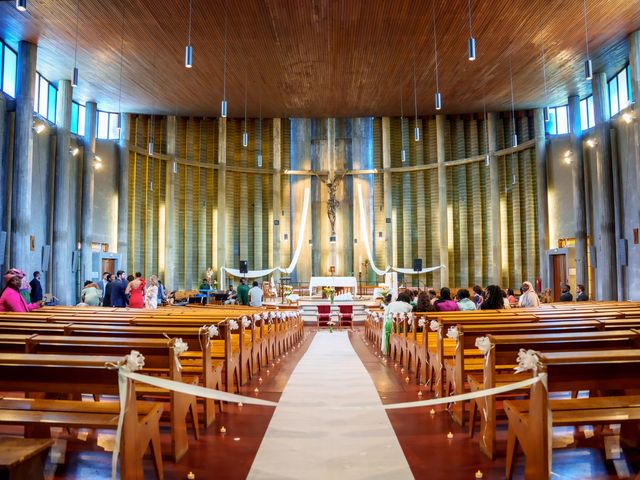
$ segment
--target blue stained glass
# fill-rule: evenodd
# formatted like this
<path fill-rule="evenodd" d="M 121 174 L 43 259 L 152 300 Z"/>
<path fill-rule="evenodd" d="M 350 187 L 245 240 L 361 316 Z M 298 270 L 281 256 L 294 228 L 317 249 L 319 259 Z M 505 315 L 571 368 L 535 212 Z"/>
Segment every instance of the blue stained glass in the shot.
<path fill-rule="evenodd" d="M 76 134 L 78 134 L 78 114 L 79 106 L 76 102 L 72 102 L 71 117 L 71 122 L 70 129 L 71 133 Z"/>
<path fill-rule="evenodd" d="M 53 85 L 49 84 L 48 89 L 49 90 L 48 95 L 48 106 L 47 119 L 53 123 L 57 122 L 56 121 L 56 117 L 57 89 Z"/>

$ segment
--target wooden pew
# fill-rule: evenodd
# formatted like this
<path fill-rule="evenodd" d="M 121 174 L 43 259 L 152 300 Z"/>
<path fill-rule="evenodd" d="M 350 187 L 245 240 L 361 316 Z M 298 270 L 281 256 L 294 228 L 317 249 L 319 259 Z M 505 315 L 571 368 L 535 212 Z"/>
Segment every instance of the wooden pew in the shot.
<path fill-rule="evenodd" d="M 525 322 L 513 323 L 458 323 L 455 327 L 459 336 L 452 341 L 454 345 L 454 353 L 450 358 L 448 350 L 443 358 L 445 395 L 456 394 L 461 394 L 465 392 L 465 380 L 468 374 L 474 372 L 482 372 L 484 365 L 484 355 L 475 347 L 475 342 L 478 337 L 489 334 L 514 333 L 521 335 L 533 333 L 540 333 L 585 332 L 598 330 L 601 325 L 598 321 L 591 320 L 581 321 L 570 321 Z M 456 403 L 452 409 L 452 414 L 455 421 L 461 425 L 464 425 L 464 403 Z M 497 368 L 508 368 L 513 366 L 513 355 L 507 364 L 497 363 Z"/>
<path fill-rule="evenodd" d="M 506 470 L 506 477 L 511 480 L 516 449 L 519 444 L 525 455 L 525 479 L 530 480 L 551 479 L 551 426 L 615 424 L 640 421 L 640 395 L 621 395 L 559 400 L 549 400 L 549 392 L 587 390 L 591 392 L 640 388 L 640 377 L 637 372 L 640 365 L 640 349 L 625 350 L 611 350 L 540 353 L 538 372 L 547 375 L 546 382 L 538 382 L 531 387 L 529 400 L 508 400 L 503 404 L 509 421 Z"/>
<path fill-rule="evenodd" d="M 145 368 L 139 373 L 165 377 L 174 381 L 196 384 L 199 378 L 183 379 L 182 368 L 176 354 L 173 341 L 159 338 L 122 338 L 114 337 L 33 335 L 27 338 L 24 345 L 26 353 L 86 355 L 117 355 L 121 357 L 136 349 L 145 357 Z M 195 438 L 199 439 L 197 406 L 196 397 L 187 394 L 167 391 L 139 383 L 136 387 L 136 393 L 140 396 L 159 397 L 168 395 L 170 405 L 171 451 L 174 461 L 178 462 L 188 451 L 187 417 L 190 415 Z M 12 340 L 0 334 L 0 348 L 4 350 L 5 342 Z"/>
<path fill-rule="evenodd" d="M 574 332 L 559 332 L 552 333 L 548 331 L 544 333 L 540 331 L 533 334 L 520 333 L 514 334 L 491 333 L 487 335 L 491 347 L 483 363 L 483 372 L 470 372 L 468 378 L 471 391 L 477 391 L 511 383 L 523 379 L 523 374 L 516 374 L 511 367 L 515 360 L 520 348 L 542 351 L 566 351 L 608 349 L 630 349 L 640 347 L 640 333 L 635 330 Z M 469 430 L 472 437 L 476 414 L 480 411 L 480 449 L 490 458 L 494 458 L 497 417 L 497 397 L 487 397 L 472 401 Z M 527 392 L 517 392 L 513 394 L 507 394 L 504 398 L 512 398 Z M 506 365 L 507 369 L 502 369 L 500 365 Z"/>
<path fill-rule="evenodd" d="M 49 448 L 53 445 L 54 441 L 50 439 L 30 439 L 10 437 L 0 437 L 0 478 L 4 480 L 21 480 L 25 479 L 34 480 L 44 480 L 43 472 Z"/>
<path fill-rule="evenodd" d="M 0 353 L 0 390 L 7 391 L 80 394 L 85 393 L 118 395 L 118 372 L 114 369 L 107 369 L 104 365 L 117 363 L 122 357 L 105 356 L 59 355 Z M 117 429 L 120 402 L 92 402 L 65 400 L 20 398 L 1 398 L 0 403 L 0 424 L 45 428 L 54 427 L 106 429 Z M 134 382 L 127 379 L 127 394 L 125 401 L 124 421 L 120 449 L 120 477 L 124 480 L 143 478 L 143 457 L 148 447 L 151 446 L 157 478 L 163 478 L 159 423 L 162 412 L 162 404 L 150 402 L 137 402 Z"/>

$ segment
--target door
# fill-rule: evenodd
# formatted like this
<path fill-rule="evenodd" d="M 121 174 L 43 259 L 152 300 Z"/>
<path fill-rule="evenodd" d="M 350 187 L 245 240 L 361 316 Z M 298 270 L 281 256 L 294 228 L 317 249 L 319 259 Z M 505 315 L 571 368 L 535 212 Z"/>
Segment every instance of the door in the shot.
<path fill-rule="evenodd" d="M 116 273 L 115 268 L 115 259 L 103 258 L 102 261 L 102 268 L 100 274 L 100 278 L 102 278 L 102 274 L 105 272 L 110 272 L 108 273 L 114 274 Z"/>
<path fill-rule="evenodd" d="M 552 293 L 554 302 L 559 302 L 561 293 L 562 286 L 567 283 L 566 258 L 566 254 L 559 254 L 555 255 L 552 255 Z"/>

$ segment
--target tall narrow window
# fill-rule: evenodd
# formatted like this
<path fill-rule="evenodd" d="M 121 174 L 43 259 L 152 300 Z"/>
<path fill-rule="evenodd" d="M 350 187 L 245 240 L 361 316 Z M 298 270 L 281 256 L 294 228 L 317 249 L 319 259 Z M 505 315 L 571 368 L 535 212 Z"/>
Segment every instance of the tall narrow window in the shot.
<path fill-rule="evenodd" d="M 71 133 L 76 134 L 78 134 L 78 124 L 79 106 L 76 102 L 72 102 L 71 117 L 71 122 L 70 129 Z"/>
<path fill-rule="evenodd" d="M 580 101 L 580 112 L 581 124 L 581 128 L 583 131 L 588 129 L 589 127 L 588 109 L 587 106 L 587 99 L 585 98 Z"/>
<path fill-rule="evenodd" d="M 38 95 L 38 106 L 37 111 L 42 117 L 47 118 L 48 112 L 48 100 L 49 86 L 47 80 L 43 78 L 45 77 L 39 76 Z"/>
<path fill-rule="evenodd" d="M 118 113 L 110 113 L 109 116 L 109 139 L 119 139 L 118 119 L 119 115 Z"/>
<path fill-rule="evenodd" d="M 3 57 L 2 80 L 2 90 L 8 95 L 15 98 L 17 62 L 17 54 L 6 45 L 3 45 Z"/>
<path fill-rule="evenodd" d="M 620 109 L 618 99 L 618 90 L 617 77 L 615 77 L 608 83 L 609 87 L 610 113 L 610 116 L 614 116 L 618 113 Z"/>
<path fill-rule="evenodd" d="M 627 68 L 618 73 L 617 78 L 618 90 L 619 106 L 620 110 L 622 110 L 629 106 L 630 102 L 628 93 Z"/>
<path fill-rule="evenodd" d="M 56 121 L 56 117 L 57 95 L 57 89 L 53 85 L 49 83 L 48 86 L 48 105 L 46 118 L 53 123 L 57 122 Z"/>
<path fill-rule="evenodd" d="M 85 132 L 85 123 L 86 107 L 82 105 L 79 105 L 78 112 L 78 134 L 82 136 L 84 136 Z"/>
<path fill-rule="evenodd" d="M 98 111 L 97 116 L 97 139 L 108 139 L 108 122 L 109 118 L 108 116 L 108 112 Z"/>

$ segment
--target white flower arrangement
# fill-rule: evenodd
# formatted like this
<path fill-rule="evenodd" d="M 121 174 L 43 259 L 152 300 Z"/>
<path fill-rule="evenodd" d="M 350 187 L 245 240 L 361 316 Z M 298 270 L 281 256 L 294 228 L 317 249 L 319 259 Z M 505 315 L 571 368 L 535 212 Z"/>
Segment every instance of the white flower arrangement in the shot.
<path fill-rule="evenodd" d="M 144 366 L 144 356 L 139 352 L 135 350 L 132 350 L 129 355 L 128 353 L 121 362 L 121 367 L 131 372 L 134 372 L 143 368 Z"/>
<path fill-rule="evenodd" d="M 430 330 L 435 332 L 436 331 L 439 329 L 439 325 L 437 321 L 435 320 L 431 320 L 429 326 Z"/>
<path fill-rule="evenodd" d="M 520 350 L 517 357 L 518 366 L 514 368 L 516 373 L 521 373 L 530 370 L 536 370 L 539 363 L 539 359 L 535 351 L 530 349 L 529 350 L 521 349 Z"/>
<path fill-rule="evenodd" d="M 457 340 L 459 336 L 459 332 L 457 328 L 458 327 L 453 326 L 451 327 L 449 327 L 449 328 L 446 335 L 449 338 L 455 340 Z"/>
<path fill-rule="evenodd" d="M 187 351 L 189 348 L 188 344 L 181 339 L 183 338 L 176 338 L 174 339 L 173 340 L 173 347 L 174 353 L 175 355 L 179 355 Z"/>
<path fill-rule="evenodd" d="M 418 326 L 422 328 L 424 328 L 425 324 L 426 324 L 426 320 L 424 318 L 420 318 L 418 322 Z"/>
<path fill-rule="evenodd" d="M 207 331 L 210 339 L 211 338 L 218 336 L 219 332 L 218 328 L 216 325 L 212 325 L 208 326 L 205 325 L 203 328 L 207 329 Z"/>
<path fill-rule="evenodd" d="M 230 319 L 229 322 L 229 326 L 230 330 L 237 330 L 239 329 L 239 325 L 237 321 L 234 319 Z"/>
<path fill-rule="evenodd" d="M 261 319 L 261 315 L 259 314 L 254 314 L 253 317 L 255 321 L 259 321 Z"/>
<path fill-rule="evenodd" d="M 491 348 L 491 344 L 490 340 L 487 336 L 483 336 L 481 337 L 477 337 L 475 343 L 476 348 L 480 350 L 482 354 L 486 356 L 489 352 Z"/>
<path fill-rule="evenodd" d="M 242 320 L 242 325 L 244 329 L 250 328 L 251 326 L 251 320 L 250 320 L 245 316 L 243 316 L 241 322 Z"/>

